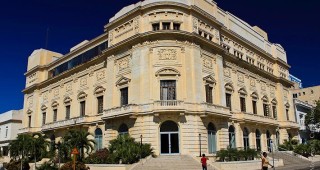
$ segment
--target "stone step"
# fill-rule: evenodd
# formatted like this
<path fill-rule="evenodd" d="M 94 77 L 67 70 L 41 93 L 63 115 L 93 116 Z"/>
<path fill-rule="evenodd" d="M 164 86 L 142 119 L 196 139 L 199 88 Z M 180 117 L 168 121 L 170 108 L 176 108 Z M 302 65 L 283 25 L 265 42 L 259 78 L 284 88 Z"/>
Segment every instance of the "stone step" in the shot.
<path fill-rule="evenodd" d="M 151 158 L 146 162 L 144 164 L 140 164 L 133 169 L 134 170 L 191 170 L 202 169 L 201 165 L 202 164 L 191 157 L 186 155 L 163 156 L 162 155 L 156 158 Z M 208 170 L 213 170 L 213 168 L 212 167 L 208 167 Z"/>

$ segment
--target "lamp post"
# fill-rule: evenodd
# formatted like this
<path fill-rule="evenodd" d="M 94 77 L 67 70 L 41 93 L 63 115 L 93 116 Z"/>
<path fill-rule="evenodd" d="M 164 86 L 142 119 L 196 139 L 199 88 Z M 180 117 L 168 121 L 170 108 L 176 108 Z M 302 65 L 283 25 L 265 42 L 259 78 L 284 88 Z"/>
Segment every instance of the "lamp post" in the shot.
<path fill-rule="evenodd" d="M 60 150 L 61 142 L 59 141 L 57 145 L 58 147 L 58 157 L 59 163 L 58 166 L 60 170 L 60 158 L 61 154 L 60 156 Z"/>
<path fill-rule="evenodd" d="M 142 137 L 143 137 L 141 133 L 140 138 L 140 161 L 142 157 Z"/>
<path fill-rule="evenodd" d="M 199 134 L 199 157 L 201 157 L 201 134 Z"/>

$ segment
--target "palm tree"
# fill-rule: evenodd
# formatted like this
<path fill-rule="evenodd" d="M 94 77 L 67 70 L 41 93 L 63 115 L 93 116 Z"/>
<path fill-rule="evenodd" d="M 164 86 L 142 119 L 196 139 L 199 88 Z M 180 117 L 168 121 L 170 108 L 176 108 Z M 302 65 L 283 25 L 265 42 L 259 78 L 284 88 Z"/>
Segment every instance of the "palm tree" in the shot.
<path fill-rule="evenodd" d="M 71 149 L 75 147 L 79 149 L 80 151 L 80 160 L 82 160 L 84 156 L 84 149 L 85 149 L 87 154 L 89 154 L 94 150 L 94 146 L 95 142 L 93 139 L 89 139 L 87 138 L 91 135 L 92 136 L 89 132 L 82 130 L 70 130 L 64 137 L 64 141 L 69 147 Z"/>
<path fill-rule="evenodd" d="M 23 159 L 27 156 L 31 154 L 33 150 L 33 138 L 31 135 L 27 134 L 19 134 L 17 137 L 17 139 L 10 142 L 9 147 L 10 156 L 15 160 L 22 158 Z"/>
<path fill-rule="evenodd" d="M 32 153 L 33 159 L 35 155 L 37 159 L 37 160 L 41 159 L 47 156 L 49 144 L 49 141 L 46 140 L 46 136 L 40 133 L 37 133 L 33 134 L 33 149 L 34 149 Z"/>

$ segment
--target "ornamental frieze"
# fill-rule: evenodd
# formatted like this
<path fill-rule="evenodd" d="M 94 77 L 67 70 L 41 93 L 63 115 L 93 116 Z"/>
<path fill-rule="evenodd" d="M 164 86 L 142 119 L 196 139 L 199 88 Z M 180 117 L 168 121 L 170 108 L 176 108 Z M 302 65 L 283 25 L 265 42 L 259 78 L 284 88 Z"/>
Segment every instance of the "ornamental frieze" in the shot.
<path fill-rule="evenodd" d="M 159 60 L 177 60 L 177 50 L 175 49 L 159 49 L 158 52 L 158 56 Z"/>

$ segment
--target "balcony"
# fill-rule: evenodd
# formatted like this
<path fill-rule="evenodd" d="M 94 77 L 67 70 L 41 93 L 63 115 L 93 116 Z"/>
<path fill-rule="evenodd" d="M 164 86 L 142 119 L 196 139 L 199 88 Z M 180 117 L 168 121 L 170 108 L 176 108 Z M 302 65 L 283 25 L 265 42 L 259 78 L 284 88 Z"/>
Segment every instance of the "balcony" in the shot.
<path fill-rule="evenodd" d="M 79 124 L 84 124 L 82 123 L 88 122 L 88 117 L 77 117 L 79 118 L 75 118 L 66 120 L 58 121 L 46 124 L 42 126 L 42 131 L 46 131 L 50 130 L 57 129 L 65 127 L 72 126 Z"/>
<path fill-rule="evenodd" d="M 232 119 L 238 120 L 238 121 L 251 123 L 262 124 L 277 126 L 278 125 L 278 121 L 274 118 L 270 117 L 268 117 L 260 115 L 248 113 L 239 112 L 237 113 L 233 113 Z"/>
<path fill-rule="evenodd" d="M 24 127 L 26 128 L 22 128 L 18 130 L 18 134 L 31 133 L 41 132 L 41 128 L 35 127 Z"/>
<path fill-rule="evenodd" d="M 185 111 L 184 104 L 184 102 L 183 101 L 175 100 L 158 100 L 160 101 L 155 101 L 153 105 L 154 106 L 153 111 L 154 112 L 170 112 Z"/>
<path fill-rule="evenodd" d="M 217 105 L 206 103 L 187 103 L 183 101 L 177 100 L 161 100 L 157 101 L 152 102 L 154 103 L 140 104 L 132 104 L 120 107 L 112 108 L 104 111 L 104 115 L 103 115 L 102 119 L 110 119 L 118 117 L 128 116 L 134 119 L 137 115 L 142 114 L 155 114 L 157 115 L 165 113 L 187 113 L 198 114 L 203 117 L 206 117 L 210 115 L 222 116 L 227 117 L 231 117 L 230 113 L 229 108 Z"/>
<path fill-rule="evenodd" d="M 126 105 L 121 107 L 117 107 L 105 110 L 103 115 L 102 119 L 107 119 L 119 117 L 131 115 L 135 113 L 139 112 L 139 105 L 133 104 L 128 104 L 130 105 Z"/>
<path fill-rule="evenodd" d="M 280 127 L 290 129 L 299 129 L 300 127 L 301 126 L 297 123 L 293 121 L 279 121 Z"/>

